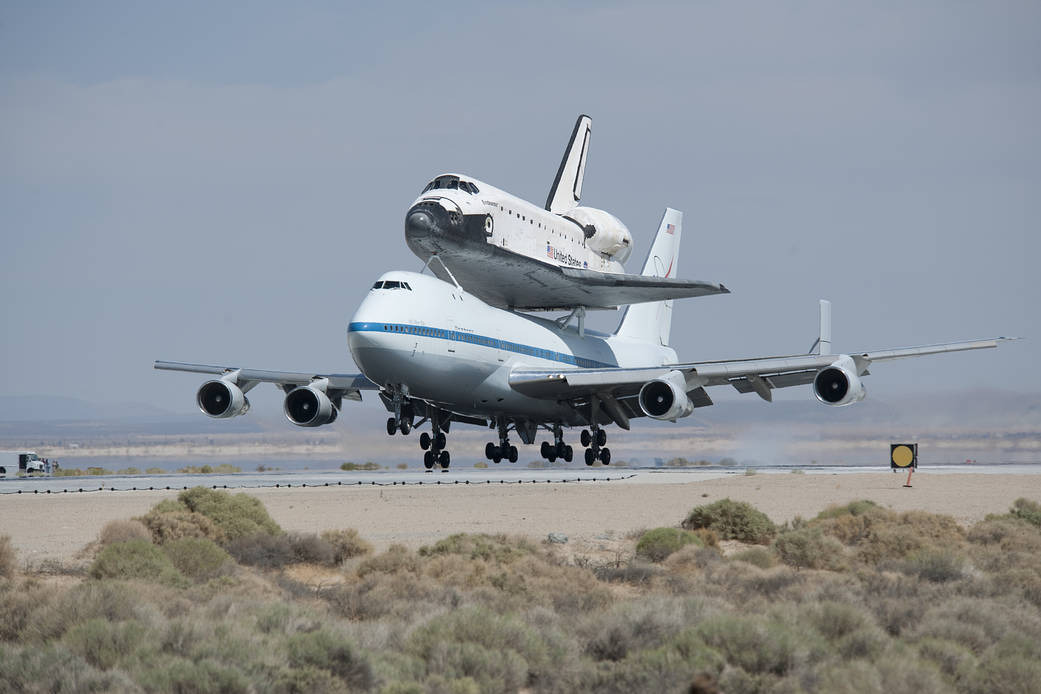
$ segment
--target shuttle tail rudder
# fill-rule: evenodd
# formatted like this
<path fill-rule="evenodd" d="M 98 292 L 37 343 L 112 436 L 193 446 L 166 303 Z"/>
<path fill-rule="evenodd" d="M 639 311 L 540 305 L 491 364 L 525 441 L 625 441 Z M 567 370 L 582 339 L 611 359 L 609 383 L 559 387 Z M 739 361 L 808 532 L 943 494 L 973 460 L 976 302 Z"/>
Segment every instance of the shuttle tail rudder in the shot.
<path fill-rule="evenodd" d="M 562 214 L 574 208 L 580 200 L 591 129 L 591 118 L 586 115 L 579 115 L 569 142 L 562 159 L 554 182 L 548 197 L 545 209 L 556 214 Z"/>
<path fill-rule="evenodd" d="M 615 334 L 622 337 L 645 340 L 664 346 L 668 344 L 670 336 L 673 300 L 635 304 L 627 307 Z M 642 276 L 675 278 L 678 271 L 678 259 L 682 227 L 682 212 L 668 207 L 663 216 L 656 236 L 649 252 L 642 271 Z"/>

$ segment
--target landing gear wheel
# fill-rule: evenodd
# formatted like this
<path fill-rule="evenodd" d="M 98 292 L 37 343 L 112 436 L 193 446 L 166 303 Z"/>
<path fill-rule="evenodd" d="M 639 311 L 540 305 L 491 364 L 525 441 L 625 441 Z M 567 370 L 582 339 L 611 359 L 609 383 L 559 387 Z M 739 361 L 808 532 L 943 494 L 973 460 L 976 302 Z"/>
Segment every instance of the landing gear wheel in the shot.
<path fill-rule="evenodd" d="M 496 446 L 491 442 L 487 442 L 485 450 L 485 457 L 490 460 L 494 457 L 496 450 Z"/>
<path fill-rule="evenodd" d="M 420 436 L 419 443 L 420 441 L 420 447 L 425 451 L 429 449 L 431 445 L 431 437 L 427 432 L 423 432 Z"/>
<path fill-rule="evenodd" d="M 551 463 L 555 462 L 557 458 L 557 455 L 554 449 L 551 448 L 549 453 L 546 457 L 547 460 Z"/>
<path fill-rule="evenodd" d="M 586 448 L 585 453 L 585 462 L 587 466 L 591 466 L 595 463 L 596 455 L 592 448 Z"/>
<path fill-rule="evenodd" d="M 516 446 L 512 445 L 508 447 L 508 459 L 510 463 L 515 463 L 518 459 L 518 450 Z"/>
<path fill-rule="evenodd" d="M 581 430 L 580 440 L 582 447 L 588 447 L 591 442 L 591 436 L 588 430 Z"/>
<path fill-rule="evenodd" d="M 424 453 L 424 465 L 427 470 L 433 469 L 434 464 L 434 455 L 432 451 L 429 450 Z"/>
<path fill-rule="evenodd" d="M 605 466 L 610 464 L 611 458 L 611 454 L 609 449 L 605 447 L 600 450 L 600 460 Z"/>
<path fill-rule="evenodd" d="M 440 453 L 438 462 L 443 470 L 448 470 L 450 463 L 450 453 L 446 450 L 442 450 Z"/>
<path fill-rule="evenodd" d="M 503 458 L 502 451 L 500 447 L 496 446 L 494 449 L 491 459 L 497 464 L 500 463 Z"/>
<path fill-rule="evenodd" d="M 563 457 L 564 461 L 568 463 L 572 462 L 573 458 L 573 449 L 571 445 L 566 445 L 564 448 L 564 452 Z"/>
<path fill-rule="evenodd" d="M 602 429 L 598 429 L 596 433 L 596 442 L 597 446 L 602 447 L 606 444 L 607 439 L 606 432 Z"/>
<path fill-rule="evenodd" d="M 443 450 L 445 447 L 447 442 L 445 434 L 439 432 L 436 436 L 434 440 L 434 446 L 438 449 Z"/>
<path fill-rule="evenodd" d="M 540 449 L 541 455 L 544 459 L 548 459 L 550 452 L 551 448 L 551 444 L 547 441 L 543 441 Z"/>
<path fill-rule="evenodd" d="M 402 435 L 407 435 L 411 432 L 412 428 L 412 423 L 410 419 L 403 417 L 399 425 L 399 429 Z"/>
<path fill-rule="evenodd" d="M 395 419 L 392 417 L 387 419 L 386 428 L 388 435 L 394 435 L 398 429 Z"/>

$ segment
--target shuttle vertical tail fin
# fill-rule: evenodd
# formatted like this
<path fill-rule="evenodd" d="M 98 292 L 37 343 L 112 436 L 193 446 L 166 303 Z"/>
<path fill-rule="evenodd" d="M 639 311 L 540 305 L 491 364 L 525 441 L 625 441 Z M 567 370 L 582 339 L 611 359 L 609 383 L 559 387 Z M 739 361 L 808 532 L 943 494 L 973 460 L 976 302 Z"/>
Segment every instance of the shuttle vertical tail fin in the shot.
<path fill-rule="evenodd" d="M 591 118 L 586 115 L 579 115 L 546 203 L 546 210 L 556 214 L 564 213 L 576 206 L 581 197 L 582 186 L 591 130 Z"/>
<path fill-rule="evenodd" d="M 650 341 L 667 346 L 670 337 L 673 300 L 635 304 L 627 307 L 615 334 L 619 336 Z M 661 277 L 675 277 L 678 270 L 678 259 L 682 228 L 682 212 L 667 207 L 663 216 L 656 236 L 649 252 L 642 271 L 642 276 Z"/>

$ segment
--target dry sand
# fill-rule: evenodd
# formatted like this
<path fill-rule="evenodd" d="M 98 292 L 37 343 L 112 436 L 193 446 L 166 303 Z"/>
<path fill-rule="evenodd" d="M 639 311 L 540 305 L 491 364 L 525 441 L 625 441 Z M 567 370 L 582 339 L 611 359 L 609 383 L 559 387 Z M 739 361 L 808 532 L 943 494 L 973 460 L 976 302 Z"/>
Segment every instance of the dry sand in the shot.
<path fill-rule="evenodd" d="M 912 489 L 903 488 L 904 476 L 885 472 L 850 474 L 764 474 L 706 479 L 690 474 L 691 481 L 658 483 L 653 475 L 641 474 L 637 479 L 604 483 L 508 485 L 247 489 L 241 491 L 258 497 L 285 530 L 306 532 L 353 527 L 380 549 L 397 542 L 415 548 L 457 532 L 512 533 L 539 539 L 554 531 L 566 533 L 574 543 L 591 544 L 607 537 L 619 537 L 641 528 L 678 524 L 692 507 L 727 497 L 752 503 L 778 523 L 800 516 L 809 518 L 828 506 L 866 498 L 897 511 L 916 509 L 952 515 L 965 525 L 979 520 L 989 513 L 1004 513 L 1019 496 L 1041 500 L 1041 474 L 953 474 L 921 472 L 914 476 Z M 105 522 L 142 515 L 156 502 L 177 495 L 174 491 L 102 492 L 55 496 L 0 496 L 0 534 L 10 535 L 22 561 L 32 564 L 51 559 L 68 561 L 96 537 Z"/>

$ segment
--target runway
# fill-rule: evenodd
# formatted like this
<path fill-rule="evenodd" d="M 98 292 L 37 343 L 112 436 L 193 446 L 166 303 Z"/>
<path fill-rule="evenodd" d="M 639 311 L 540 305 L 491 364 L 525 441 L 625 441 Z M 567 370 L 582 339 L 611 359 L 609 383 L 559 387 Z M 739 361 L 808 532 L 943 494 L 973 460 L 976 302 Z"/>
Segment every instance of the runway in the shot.
<path fill-rule="evenodd" d="M 689 468 L 643 468 L 537 469 L 504 467 L 483 469 L 471 468 L 425 471 L 380 470 L 374 471 L 275 471 L 225 474 L 96 475 L 89 476 L 0 478 L 0 494 L 43 495 L 115 491 L 119 492 L 173 490 L 181 490 L 196 486 L 203 486 L 220 489 L 237 489 L 382 486 L 425 486 L 594 483 L 626 482 L 632 484 L 681 484 L 737 475 L 791 473 L 796 470 L 805 474 L 852 474 L 890 472 L 886 466 L 779 466 L 741 467 L 705 466 Z M 1011 464 L 982 466 L 964 465 L 941 465 L 920 468 L 919 472 L 951 474 L 1041 474 L 1041 465 Z"/>

